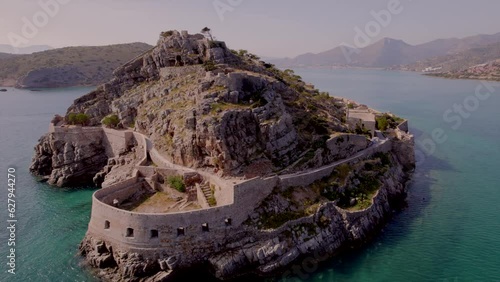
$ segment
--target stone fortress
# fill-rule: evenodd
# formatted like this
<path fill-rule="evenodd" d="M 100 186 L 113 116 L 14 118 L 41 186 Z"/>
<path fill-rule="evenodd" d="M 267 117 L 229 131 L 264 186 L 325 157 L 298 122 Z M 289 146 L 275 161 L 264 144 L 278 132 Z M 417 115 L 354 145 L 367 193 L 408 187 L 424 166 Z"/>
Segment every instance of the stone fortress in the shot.
<path fill-rule="evenodd" d="M 193 246 L 207 244 L 214 245 L 212 249 L 217 250 L 218 240 L 223 241 L 247 228 L 244 223 L 261 202 L 276 189 L 283 191 L 290 187 L 306 186 L 331 174 L 335 167 L 347 163 L 353 163 L 369 157 L 378 152 L 391 152 L 393 144 L 391 140 L 386 138 L 373 143 L 366 147 L 360 144 L 356 149 L 357 153 L 346 158 L 313 170 L 285 175 L 277 175 L 265 178 L 257 177 L 252 179 L 224 178 L 203 170 L 199 171 L 174 164 L 167 160 L 154 148 L 154 144 L 143 134 L 129 130 L 116 130 L 103 127 L 63 127 L 51 125 L 49 132 L 66 136 L 76 135 L 89 137 L 98 134 L 104 140 L 107 156 L 112 164 L 124 152 L 134 145 L 142 158 L 138 159 L 130 176 L 114 183 L 103 183 L 102 188 L 94 193 L 92 199 L 92 210 L 87 235 L 95 245 L 93 250 L 95 259 L 94 264 L 102 269 L 112 265 L 113 249 L 118 250 L 123 254 L 138 254 L 144 258 L 158 261 L 162 271 L 169 273 L 180 264 L 186 252 L 197 252 Z M 133 201 L 143 201 L 134 196 L 143 192 L 150 195 L 156 192 L 172 193 L 174 189 L 162 187 L 157 178 L 179 175 L 185 180 L 194 179 L 194 200 L 198 205 L 198 209 L 193 210 L 169 212 L 136 212 L 122 207 L 123 203 Z M 339 139 L 349 143 L 362 136 L 347 133 L 335 136 L 327 141 L 327 146 L 339 146 Z M 212 187 L 216 202 L 215 206 L 210 205 L 201 184 Z M 404 131 L 399 128 L 394 131 L 398 138 L 412 138 L 407 132 L 407 120 L 401 124 Z M 344 211 L 349 216 L 354 217 L 367 211 Z M 278 234 L 281 230 L 270 230 L 268 236 Z M 301 223 L 304 219 L 299 219 L 286 225 Z"/>
<path fill-rule="evenodd" d="M 377 112 L 352 102 L 352 115 L 346 114 L 347 101 L 319 91 L 289 70 L 282 71 L 243 50 L 229 50 L 224 42 L 211 40 L 200 34 L 190 35 L 185 32 L 169 31 L 161 33 L 157 46 L 116 70 L 112 80 L 74 101 L 65 118 L 55 117 L 47 133 L 39 141 L 30 171 L 53 186 L 69 186 L 92 182 L 102 187 L 93 194 L 91 216 L 87 233 L 80 246 L 80 252 L 101 279 L 116 281 L 168 281 L 193 268 L 201 269 L 220 279 L 230 279 L 244 274 L 271 275 L 288 267 L 299 259 L 316 252 L 322 252 L 328 257 L 347 249 L 361 245 L 376 233 L 404 200 L 407 183 L 414 167 L 413 137 L 408 131 L 407 122 L 389 114 L 369 114 Z M 70 114 L 87 116 L 86 126 L 71 125 Z M 104 121 L 114 115 L 118 119 L 117 130 L 103 127 Z M 376 117 L 387 125 L 383 133 L 375 129 Z"/>

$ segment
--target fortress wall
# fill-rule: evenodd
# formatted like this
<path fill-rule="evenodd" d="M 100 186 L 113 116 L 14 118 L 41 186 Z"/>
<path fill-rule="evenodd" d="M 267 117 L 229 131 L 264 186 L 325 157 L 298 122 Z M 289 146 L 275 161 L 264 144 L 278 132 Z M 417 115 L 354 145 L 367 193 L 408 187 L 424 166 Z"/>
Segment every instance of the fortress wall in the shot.
<path fill-rule="evenodd" d="M 140 172 L 141 176 L 148 178 L 151 178 L 155 173 L 155 169 L 154 167 L 144 166 L 136 166 L 137 170 Z"/>
<path fill-rule="evenodd" d="M 177 176 L 184 176 L 185 173 L 189 173 L 188 172 L 175 169 L 161 168 L 155 168 L 155 171 L 166 177 Z"/>
<path fill-rule="evenodd" d="M 190 237 L 194 237 L 199 239 L 200 236 L 210 236 L 214 234 L 223 233 L 232 226 L 226 226 L 225 219 L 233 214 L 233 207 L 229 206 L 219 207 L 202 210 L 165 214 L 156 214 L 136 213 L 123 210 L 107 205 L 96 198 L 96 192 L 93 198 L 91 220 L 89 224 L 89 232 L 108 239 L 113 243 L 116 242 L 130 246 L 149 248 L 152 247 L 172 247 L 172 241 L 186 241 Z M 157 230 L 159 234 L 158 238 L 151 238 L 151 230 Z M 127 237 L 127 228 L 133 228 L 133 237 Z M 206 232 L 202 230 L 202 224 L 208 224 L 209 231 Z M 184 228 L 184 235 L 178 236 L 178 228 Z M 109 221 L 110 229 L 105 229 L 105 221 Z"/>
<path fill-rule="evenodd" d="M 133 177 L 126 180 L 116 184 L 101 189 L 95 192 L 96 197 L 105 203 L 112 204 L 114 199 L 117 199 L 120 203 L 129 197 L 133 194 L 139 189 L 142 184 L 137 181 L 137 177 Z"/>
<path fill-rule="evenodd" d="M 107 128 L 103 128 L 104 134 L 103 143 L 106 149 L 106 154 L 111 157 L 116 157 L 123 153 L 127 151 L 127 149 L 131 142 L 133 136 L 132 132 L 128 131 L 121 131 Z"/>
<path fill-rule="evenodd" d="M 72 126 L 63 126 L 65 127 L 57 126 L 53 126 L 53 131 L 52 133 L 75 134 L 85 134 L 98 133 L 102 133 L 104 128 L 100 127 L 92 127 Z"/>
<path fill-rule="evenodd" d="M 329 156 L 328 157 L 329 160 L 342 159 L 352 155 L 358 152 L 367 148 L 369 143 L 365 135 L 349 134 L 339 134 L 326 141 L 326 146 L 328 149 Z"/>
<path fill-rule="evenodd" d="M 147 163 L 147 149 L 145 137 L 141 134 L 136 132 L 132 132 L 133 135 L 138 145 L 137 146 L 138 150 L 142 151 L 141 152 L 142 159 L 136 164 L 139 165 L 139 166 L 144 165 Z"/>
<path fill-rule="evenodd" d="M 397 129 L 398 129 L 407 133 L 409 130 L 408 120 L 404 120 L 404 121 L 400 123 L 397 127 Z"/>
<path fill-rule="evenodd" d="M 171 163 L 165 160 L 164 159 L 159 153 L 156 149 L 152 148 L 149 152 L 151 159 L 156 165 L 163 167 L 175 169 L 176 167 Z M 148 141 L 147 138 L 146 140 Z"/>
<path fill-rule="evenodd" d="M 248 215 L 250 211 L 254 210 L 261 201 L 271 194 L 275 187 L 277 187 L 279 182 L 279 176 L 275 176 L 264 179 L 260 178 L 255 178 L 234 186 L 234 205 L 240 208 L 236 212 L 245 214 L 238 216 L 245 217 L 244 221 Z"/>
<path fill-rule="evenodd" d="M 333 172 L 333 169 L 338 165 L 331 165 L 325 167 L 308 172 L 299 174 L 293 176 L 280 179 L 281 188 L 284 189 L 295 186 L 307 186 L 311 184 L 316 181 L 328 176 Z M 352 158 L 347 162 L 342 163 L 351 163 L 356 162 L 360 159 L 365 158 L 377 152 L 383 152 L 385 153 L 390 151 L 392 146 L 392 142 L 388 140 L 383 144 L 373 147 L 367 149 L 361 154 L 357 156 Z"/>
<path fill-rule="evenodd" d="M 107 186 L 103 185 L 102 189 L 100 189 L 97 191 L 95 192 L 99 192 L 98 195 L 106 195 L 106 193 L 111 193 L 117 190 L 123 189 L 124 188 L 137 182 L 138 174 L 137 176 L 137 171 L 133 171 L 136 173 L 133 173 L 133 177 L 130 178 L 126 180 L 122 181 L 118 183 Z"/>
<path fill-rule="evenodd" d="M 225 236 L 227 230 L 235 226 L 239 226 L 248 218 L 248 214 L 254 209 L 256 205 L 271 193 L 278 183 L 278 176 L 265 179 L 253 179 L 247 182 L 236 185 L 235 189 L 235 204 L 227 205 L 200 210 L 163 214 L 157 214 L 137 213 L 118 209 L 99 200 L 100 198 L 112 203 L 113 199 L 130 195 L 131 191 L 136 191 L 138 183 L 134 183 L 134 179 L 127 180 L 128 183 L 122 183 L 95 192 L 93 197 L 92 214 L 89 226 L 89 232 L 109 240 L 113 243 L 118 243 L 128 247 L 147 248 L 165 247 L 174 248 L 180 242 L 187 242 L 191 240 L 208 240 L 216 236 Z M 127 228 L 133 228 L 134 237 L 126 237 Z M 157 230 L 159 234 L 158 238 L 151 238 L 151 230 Z M 178 228 L 184 228 L 185 235 L 178 236 Z M 203 231 L 202 224 L 208 224 L 209 231 Z M 110 229 L 105 229 L 105 221 L 109 221 Z M 226 223 L 226 219 L 230 219 L 231 224 Z M 132 185 L 126 188 L 127 184 Z"/>
<path fill-rule="evenodd" d="M 124 201 L 128 199 L 134 194 L 142 188 L 142 183 L 138 182 L 133 184 L 119 190 L 117 190 L 101 198 L 101 201 L 107 204 L 112 205 L 115 200 L 117 200 L 118 204 L 122 204 Z"/>
<path fill-rule="evenodd" d="M 300 186 L 307 186 L 318 180 L 330 175 L 335 167 L 336 166 L 329 166 L 324 168 L 309 172 L 290 177 L 280 179 L 281 189 L 285 189 L 289 187 Z"/>
<path fill-rule="evenodd" d="M 215 176 L 208 173 L 200 172 L 210 183 L 218 186 L 216 193 L 219 197 L 218 202 L 221 206 L 199 210 L 164 214 L 152 213 L 137 213 L 119 209 L 107 204 L 115 199 L 122 199 L 138 189 L 137 175 L 126 181 L 95 192 L 93 196 L 92 213 L 88 232 L 106 240 L 113 244 L 119 244 L 128 248 L 163 248 L 177 252 L 188 245 L 198 242 L 205 243 L 224 238 L 233 227 L 239 227 L 248 217 L 249 213 L 281 183 L 281 187 L 298 186 L 305 186 L 330 174 L 336 165 L 332 165 L 318 170 L 285 178 L 276 176 L 264 179 L 255 178 L 242 183 L 237 183 L 222 180 Z M 177 169 L 181 166 L 168 163 L 154 148 L 151 152 L 151 157 L 156 159 L 160 165 L 165 165 L 171 169 L 164 169 L 165 173 L 189 172 L 189 169 Z M 391 150 L 391 141 L 386 141 L 385 143 L 369 148 L 364 152 L 350 159 L 349 162 L 354 162 L 376 152 Z M 142 140 L 145 151 L 148 146 L 148 139 L 134 133 L 137 140 Z M 223 192 L 228 192 L 231 196 L 222 197 Z M 152 172 L 158 168 L 146 168 Z M 203 230 L 203 226 L 207 226 L 209 230 Z M 151 235 L 158 233 L 158 238 Z M 230 223 L 226 220 L 230 218 Z"/>

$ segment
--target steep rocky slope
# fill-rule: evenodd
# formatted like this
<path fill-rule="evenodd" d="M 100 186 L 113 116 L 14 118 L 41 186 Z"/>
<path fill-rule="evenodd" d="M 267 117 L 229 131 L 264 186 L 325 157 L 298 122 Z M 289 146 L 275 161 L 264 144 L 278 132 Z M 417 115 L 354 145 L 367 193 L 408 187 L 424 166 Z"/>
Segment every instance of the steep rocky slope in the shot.
<path fill-rule="evenodd" d="M 91 125 L 98 125 L 106 115 L 115 114 L 120 118 L 120 127 L 131 127 L 150 136 L 163 153 L 175 163 L 190 167 L 210 167 L 227 175 L 250 175 L 275 172 L 285 168 L 300 158 L 304 152 L 323 147 L 330 134 L 347 130 L 343 121 L 345 113 L 345 103 L 316 90 L 290 71 L 282 72 L 250 55 L 239 55 L 227 48 L 224 42 L 210 41 L 202 35 L 189 35 L 176 32 L 163 33 L 154 50 L 116 70 L 113 79 L 93 92 L 76 100 L 67 112 L 84 113 L 89 116 Z"/>

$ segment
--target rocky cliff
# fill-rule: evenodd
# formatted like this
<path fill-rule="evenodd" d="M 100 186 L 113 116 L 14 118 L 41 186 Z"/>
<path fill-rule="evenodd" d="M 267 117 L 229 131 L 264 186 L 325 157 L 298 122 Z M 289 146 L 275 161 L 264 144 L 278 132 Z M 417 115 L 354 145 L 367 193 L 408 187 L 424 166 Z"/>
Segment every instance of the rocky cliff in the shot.
<path fill-rule="evenodd" d="M 107 164 L 108 158 L 103 140 L 104 140 L 102 130 L 84 131 L 75 127 L 70 133 L 62 132 L 52 132 L 42 136 L 35 148 L 35 154 L 30 170 L 33 174 L 53 185 L 61 187 L 66 186 L 80 186 L 92 183 L 94 176 Z"/>

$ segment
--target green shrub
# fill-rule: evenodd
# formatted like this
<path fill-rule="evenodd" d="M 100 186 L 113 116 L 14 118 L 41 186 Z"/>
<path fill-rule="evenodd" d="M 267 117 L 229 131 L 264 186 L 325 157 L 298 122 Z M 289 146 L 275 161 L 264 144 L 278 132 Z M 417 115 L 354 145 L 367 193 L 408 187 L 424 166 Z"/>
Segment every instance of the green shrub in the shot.
<path fill-rule="evenodd" d="M 67 119 L 68 123 L 73 124 L 75 124 L 76 120 L 76 115 L 78 114 L 74 113 L 70 113 L 67 115 Z"/>
<path fill-rule="evenodd" d="M 243 57 L 249 52 L 246 50 L 240 49 L 238 52 L 239 56 Z"/>
<path fill-rule="evenodd" d="M 388 129 L 389 123 L 386 117 L 387 116 L 381 116 L 383 117 L 376 118 L 376 125 L 378 130 L 384 131 Z"/>
<path fill-rule="evenodd" d="M 211 197 L 208 197 L 207 201 L 209 205 L 210 206 L 216 206 L 217 204 L 217 202 L 214 196 L 209 196 Z"/>
<path fill-rule="evenodd" d="M 348 106 L 349 109 L 354 109 L 354 104 L 353 103 L 349 103 Z"/>
<path fill-rule="evenodd" d="M 68 113 L 67 119 L 68 123 L 74 125 L 84 125 L 88 124 L 89 119 L 88 115 L 81 113 L 70 113 L 69 115 Z"/>
<path fill-rule="evenodd" d="M 216 66 L 214 62 L 215 61 L 209 60 L 205 62 L 204 63 L 203 65 L 206 71 L 212 71 L 216 69 Z"/>
<path fill-rule="evenodd" d="M 105 117 L 102 121 L 102 125 L 103 124 L 108 127 L 116 127 L 120 122 L 120 120 L 118 116 L 114 114 L 113 115 L 109 115 Z"/>
<path fill-rule="evenodd" d="M 89 118 L 86 114 L 80 113 L 76 115 L 76 122 L 77 124 L 86 125 L 88 123 L 89 119 Z"/>
<path fill-rule="evenodd" d="M 184 193 L 186 191 L 185 189 L 185 185 L 182 177 L 180 176 L 171 176 L 167 178 L 167 181 L 168 185 L 180 192 Z"/>

